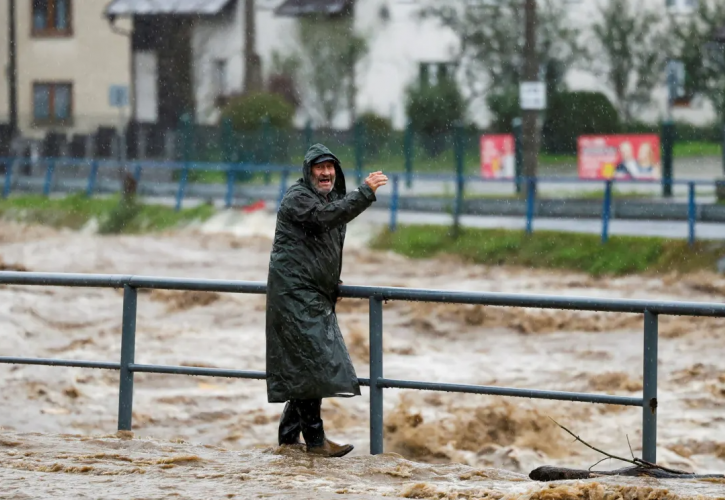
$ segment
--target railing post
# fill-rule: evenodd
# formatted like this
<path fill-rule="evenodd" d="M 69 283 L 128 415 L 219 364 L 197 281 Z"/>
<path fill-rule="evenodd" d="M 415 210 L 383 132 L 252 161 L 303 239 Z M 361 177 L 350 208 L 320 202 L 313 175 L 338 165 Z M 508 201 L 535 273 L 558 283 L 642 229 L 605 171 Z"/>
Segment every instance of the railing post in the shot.
<path fill-rule="evenodd" d="M 12 176 L 13 160 L 9 160 L 5 164 L 6 169 L 5 174 L 4 185 L 2 195 L 3 198 L 7 198 L 9 195 L 11 190 Z"/>
<path fill-rule="evenodd" d="M 184 165 L 182 169 L 177 192 L 175 208 L 177 212 L 181 210 L 187 182 L 189 168 L 188 163 L 184 163 Z"/>
<path fill-rule="evenodd" d="M 45 179 L 43 191 L 44 196 L 49 196 L 51 189 L 52 180 L 55 167 L 55 160 L 51 159 L 48 162 Z"/>
<path fill-rule="evenodd" d="M 312 144 L 312 123 L 310 119 L 308 119 L 305 124 L 304 132 L 305 150 L 309 149 L 309 148 Z"/>
<path fill-rule="evenodd" d="M 695 186 L 694 182 L 689 182 L 688 185 L 688 241 L 690 246 L 694 246 L 695 242 L 696 209 L 695 194 Z"/>
<path fill-rule="evenodd" d="M 271 126 L 269 116 L 265 115 L 262 121 L 262 160 L 265 165 L 264 179 L 265 185 L 269 185 L 271 181 L 271 173 L 269 169 L 269 165 L 271 162 L 271 151 L 272 147 L 271 142 Z"/>
<path fill-rule="evenodd" d="M 645 461 L 656 463 L 657 408 L 658 404 L 657 394 L 658 348 L 658 315 L 649 311 L 644 312 L 644 349 L 643 372 L 643 417 L 642 440 L 642 457 Z"/>
<path fill-rule="evenodd" d="M 141 163 L 137 163 L 135 167 L 133 177 L 137 185 L 137 188 L 141 178 L 142 172 L 142 167 Z"/>
<path fill-rule="evenodd" d="M 227 188 L 225 198 L 225 208 L 229 208 L 232 206 L 234 191 L 236 176 L 235 169 L 234 165 L 229 164 L 227 167 Z"/>
<path fill-rule="evenodd" d="M 122 336 L 120 370 L 119 399 L 118 422 L 118 430 L 131 430 L 132 426 L 133 394 L 133 390 L 134 378 L 133 373 L 129 368 L 129 364 L 134 363 L 135 353 L 135 339 L 136 323 L 137 301 L 137 290 L 129 285 L 124 285 L 124 292 L 122 322 Z"/>
<path fill-rule="evenodd" d="M 521 193 L 521 178 L 523 170 L 523 151 L 522 128 L 522 119 L 517 117 L 513 119 L 512 126 L 514 138 L 515 166 L 515 188 L 517 193 Z"/>
<path fill-rule="evenodd" d="M 603 201 L 602 214 L 602 222 L 601 243 L 606 244 L 608 240 L 608 233 L 610 217 L 611 208 L 612 192 L 612 180 L 607 180 L 605 186 Z"/>
<path fill-rule="evenodd" d="M 397 220 L 398 202 L 399 192 L 398 175 L 392 175 L 393 184 L 392 195 L 391 199 L 390 210 L 390 232 L 395 232 L 397 227 Z"/>
<path fill-rule="evenodd" d="M 356 177 L 358 186 L 363 183 L 363 165 L 364 161 L 363 157 L 364 137 L 364 128 L 362 122 L 358 121 L 353 125 L 353 132 L 355 161 Z"/>
<path fill-rule="evenodd" d="M 282 201 L 287 190 L 287 183 L 289 172 L 287 169 L 284 169 L 281 175 L 278 199 L 277 206 L 278 210 L 281 205 Z"/>
<path fill-rule="evenodd" d="M 412 186 L 413 168 L 413 140 L 414 140 L 412 123 L 408 122 L 404 132 L 404 158 L 406 178 L 406 186 L 409 190 Z"/>
<path fill-rule="evenodd" d="M 454 235 L 457 239 L 460 233 L 460 219 L 463 209 L 464 187 L 464 156 L 463 127 L 459 122 L 454 127 L 454 148 L 456 179 L 456 193 L 454 209 Z"/>
<path fill-rule="evenodd" d="M 370 454 L 375 455 L 383 453 L 383 388 L 379 387 L 377 383 L 379 379 L 383 378 L 383 305 L 381 296 L 372 296 L 369 300 L 369 328 L 370 336 L 369 340 L 370 358 Z"/>
<path fill-rule="evenodd" d="M 90 169 L 86 194 L 90 199 L 93 195 L 95 188 L 96 179 L 99 166 L 97 159 L 91 162 L 91 169 Z"/>
<path fill-rule="evenodd" d="M 673 158 L 673 151 L 675 139 L 675 125 L 670 119 L 662 124 L 661 139 L 662 176 L 662 193 L 663 197 L 672 197 Z"/>
<path fill-rule="evenodd" d="M 526 177 L 526 182 L 527 189 L 526 206 L 526 234 L 531 235 L 533 232 L 533 221 L 535 205 L 536 191 L 536 186 L 535 179 Z"/>

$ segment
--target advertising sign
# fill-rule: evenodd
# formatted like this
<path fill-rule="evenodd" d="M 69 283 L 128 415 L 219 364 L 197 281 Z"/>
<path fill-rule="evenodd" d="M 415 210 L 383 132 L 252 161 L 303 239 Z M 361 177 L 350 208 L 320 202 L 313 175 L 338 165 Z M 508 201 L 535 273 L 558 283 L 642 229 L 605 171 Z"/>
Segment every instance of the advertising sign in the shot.
<path fill-rule="evenodd" d="M 583 179 L 643 179 L 652 180 L 661 178 L 660 143 L 659 136 L 652 134 L 620 135 L 580 136 L 578 140 L 578 167 L 579 177 Z"/>
<path fill-rule="evenodd" d="M 514 137 L 512 134 L 502 134 L 498 135 L 485 135 L 481 136 L 480 144 L 481 156 L 481 175 L 485 178 L 513 178 L 515 175 L 515 160 Z"/>

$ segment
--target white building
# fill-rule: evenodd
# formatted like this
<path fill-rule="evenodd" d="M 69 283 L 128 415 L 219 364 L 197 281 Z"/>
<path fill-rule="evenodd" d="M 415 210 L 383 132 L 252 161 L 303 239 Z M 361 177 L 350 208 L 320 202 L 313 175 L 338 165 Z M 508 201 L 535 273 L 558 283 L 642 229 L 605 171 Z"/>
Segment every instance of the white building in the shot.
<path fill-rule="evenodd" d="M 18 0 L 16 27 L 18 36 L 18 89 L 21 132 L 33 135 L 55 128 L 74 133 L 88 133 L 100 124 L 116 126 L 120 118 L 155 124 L 161 129 L 174 128 L 183 112 L 193 112 L 198 122 L 212 124 L 218 119 L 218 97 L 240 93 L 244 79 L 244 0 L 49 0 L 42 2 Z M 264 72 L 269 74 L 273 52 L 288 53 L 296 47 L 297 14 L 313 11 L 336 15 L 353 6 L 355 29 L 368 38 L 369 53 L 357 66 L 358 93 L 356 107 L 359 113 L 369 110 L 391 118 L 397 128 L 405 124 L 404 99 L 406 87 L 417 79 L 420 63 L 455 61 L 458 48 L 457 36 L 432 20 L 423 20 L 417 15 L 424 4 L 432 0 L 256 0 L 257 49 Z M 31 5 L 65 6 L 68 26 L 60 37 L 34 30 Z M 567 81 L 572 89 L 607 91 L 605 85 L 594 75 L 582 70 L 571 70 Z M 62 105 L 68 89 L 70 119 L 39 120 L 46 111 L 60 116 L 64 110 L 44 109 L 47 84 L 59 84 L 57 97 L 53 86 L 53 105 Z M 594 0 L 568 0 L 573 22 L 587 25 L 597 4 Z M 677 111 L 674 117 L 703 124 L 713 118 L 712 110 L 704 104 Z M 129 87 L 131 109 L 122 114 L 108 102 L 110 86 Z M 664 87 L 655 90 L 656 104 L 644 118 L 654 121 L 664 116 L 666 99 Z M 685 14 L 694 0 L 641 0 L 655 7 L 667 4 Z M 0 121 L 4 121 L 9 109 L 7 79 L 0 79 Z M 7 65 L 7 30 L 0 29 L 0 65 Z M 471 117 L 484 126 L 490 117 L 485 109 L 474 109 Z M 333 122 L 336 127 L 347 127 L 350 118 L 341 111 Z M 0 25 L 7 25 L 6 9 L 0 9 Z M 303 108 L 298 114 L 298 124 L 304 123 L 308 117 Z"/>

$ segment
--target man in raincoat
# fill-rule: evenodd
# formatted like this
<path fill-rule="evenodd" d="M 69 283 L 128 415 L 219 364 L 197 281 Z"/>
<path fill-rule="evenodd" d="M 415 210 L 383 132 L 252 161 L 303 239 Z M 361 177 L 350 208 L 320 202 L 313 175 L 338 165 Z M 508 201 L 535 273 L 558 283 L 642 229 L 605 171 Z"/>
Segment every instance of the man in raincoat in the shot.
<path fill-rule="evenodd" d="M 320 413 L 322 398 L 360 396 L 358 380 L 338 325 L 334 307 L 338 299 L 343 247 L 347 223 L 359 215 L 374 202 L 377 188 L 386 184 L 388 178 L 380 172 L 371 173 L 362 185 L 348 194 L 339 160 L 322 144 L 314 144 L 306 153 L 303 165 L 303 177 L 288 189 L 278 211 L 275 237 L 271 254 L 267 287 L 266 324 L 266 357 L 268 402 L 286 403 L 280 420 L 278 440 L 280 445 L 299 444 L 300 432 L 304 438 L 308 453 L 331 457 L 343 456 L 353 449 L 353 445 L 339 445 L 326 438 Z"/>

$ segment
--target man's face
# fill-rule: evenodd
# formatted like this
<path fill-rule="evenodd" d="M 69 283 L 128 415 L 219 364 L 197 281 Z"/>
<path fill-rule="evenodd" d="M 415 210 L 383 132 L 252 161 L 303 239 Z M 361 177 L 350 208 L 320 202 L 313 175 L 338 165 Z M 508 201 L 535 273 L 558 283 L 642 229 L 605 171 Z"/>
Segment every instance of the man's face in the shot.
<path fill-rule="evenodd" d="M 335 167 L 333 162 L 329 161 L 326 161 L 312 166 L 311 171 L 311 180 L 314 188 L 321 194 L 326 195 L 331 192 L 335 182 Z"/>

